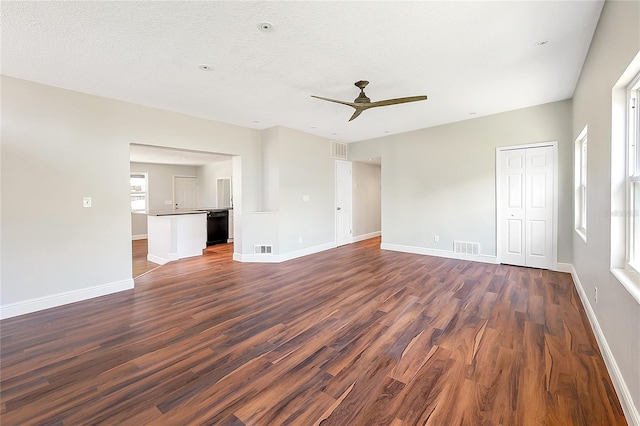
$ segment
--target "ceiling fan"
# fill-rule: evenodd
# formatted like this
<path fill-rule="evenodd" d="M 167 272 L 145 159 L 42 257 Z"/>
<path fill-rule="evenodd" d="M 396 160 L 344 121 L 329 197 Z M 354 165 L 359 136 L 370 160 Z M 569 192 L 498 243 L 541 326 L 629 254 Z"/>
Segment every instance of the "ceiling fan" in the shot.
<path fill-rule="evenodd" d="M 349 120 L 351 121 L 358 117 L 361 113 L 367 109 L 375 107 L 385 106 L 417 101 L 426 100 L 428 96 L 418 96 L 398 98 L 374 102 L 371 102 L 364 92 L 364 88 L 370 83 L 362 80 L 355 83 L 354 85 L 360 89 L 360 93 L 356 99 L 352 102 L 342 101 L 313 95 L 310 96 L 319 99 L 346 105 L 353 107 L 355 111 Z"/>

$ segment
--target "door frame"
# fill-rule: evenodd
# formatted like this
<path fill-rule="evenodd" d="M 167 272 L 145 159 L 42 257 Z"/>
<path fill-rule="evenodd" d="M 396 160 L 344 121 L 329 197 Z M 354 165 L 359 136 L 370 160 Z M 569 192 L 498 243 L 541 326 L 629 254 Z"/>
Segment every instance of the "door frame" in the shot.
<path fill-rule="evenodd" d="M 496 170 L 495 168 L 496 184 L 495 188 L 496 194 L 496 263 L 501 264 L 501 250 L 503 242 L 504 231 L 502 228 L 503 219 L 500 207 L 502 202 L 501 185 L 501 167 L 500 154 L 505 151 L 531 148 L 548 147 L 552 147 L 554 163 L 553 168 L 554 177 L 553 188 L 553 211 L 552 242 L 552 270 L 558 270 L 557 250 L 558 234 L 558 152 L 558 141 L 545 142 L 517 145 L 510 146 L 496 147 Z"/>

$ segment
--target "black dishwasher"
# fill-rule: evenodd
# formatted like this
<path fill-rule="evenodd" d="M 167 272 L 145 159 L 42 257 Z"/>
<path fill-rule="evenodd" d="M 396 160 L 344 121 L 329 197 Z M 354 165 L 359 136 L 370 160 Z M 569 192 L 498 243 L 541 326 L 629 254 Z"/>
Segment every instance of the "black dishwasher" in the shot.
<path fill-rule="evenodd" d="M 227 243 L 228 239 L 228 234 L 229 214 L 228 210 L 209 210 L 207 213 L 207 246 L 216 244 Z"/>

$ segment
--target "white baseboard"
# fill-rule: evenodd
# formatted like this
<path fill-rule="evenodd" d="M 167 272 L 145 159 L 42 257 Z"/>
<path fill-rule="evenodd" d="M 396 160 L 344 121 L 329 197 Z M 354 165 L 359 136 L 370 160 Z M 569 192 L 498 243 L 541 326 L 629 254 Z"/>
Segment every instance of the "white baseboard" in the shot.
<path fill-rule="evenodd" d="M 357 242 L 372 238 L 377 237 L 381 235 L 381 231 L 375 231 L 377 232 L 373 232 L 356 236 L 352 237 L 352 242 Z"/>
<path fill-rule="evenodd" d="M 125 280 L 109 283 L 87 288 L 60 293 L 0 306 L 0 319 L 5 319 L 38 311 L 68 304 L 134 288 L 134 283 L 133 279 L 127 279 Z"/>
<path fill-rule="evenodd" d="M 278 255 L 252 254 L 247 254 L 233 253 L 233 260 L 250 263 L 250 262 L 257 263 L 279 263 L 324 251 L 336 247 L 336 242 L 331 242 L 329 243 L 323 244 L 299 250 Z"/>
<path fill-rule="evenodd" d="M 246 263 L 280 263 L 281 261 L 278 255 L 256 254 L 249 254 L 233 253 L 233 260 Z"/>
<path fill-rule="evenodd" d="M 137 235 L 132 235 L 132 240 L 137 240 L 148 239 L 148 234 L 141 234 Z"/>
<path fill-rule="evenodd" d="M 587 314 L 591 326 L 596 338 L 606 366 L 613 383 L 627 421 L 630 426 L 640 426 L 640 414 L 638 410 L 635 406 L 629 389 L 620 371 L 614 356 L 608 344 L 605 336 L 600 326 L 592 306 L 573 265 L 569 265 L 574 284 Z"/>
<path fill-rule="evenodd" d="M 175 260 L 179 259 L 178 258 L 177 254 L 173 255 L 170 254 L 170 258 L 168 259 L 163 258 L 155 255 L 149 254 L 147 254 L 147 260 L 154 263 L 161 265 L 163 265 L 171 261 Z"/>
<path fill-rule="evenodd" d="M 281 261 L 285 261 L 313 254 L 334 248 L 336 248 L 336 242 L 327 243 L 291 252 L 278 255 L 281 259 Z"/>
<path fill-rule="evenodd" d="M 556 263 L 556 267 L 555 265 L 554 271 L 566 273 L 571 273 L 574 271 L 573 266 L 572 264 L 566 263 Z"/>
<path fill-rule="evenodd" d="M 456 253 L 452 251 L 403 245 L 384 243 L 381 244 L 381 249 L 415 254 L 426 255 L 438 257 L 486 263 L 498 264 L 496 256 L 484 255 L 480 255 L 476 256 L 462 253 Z"/>

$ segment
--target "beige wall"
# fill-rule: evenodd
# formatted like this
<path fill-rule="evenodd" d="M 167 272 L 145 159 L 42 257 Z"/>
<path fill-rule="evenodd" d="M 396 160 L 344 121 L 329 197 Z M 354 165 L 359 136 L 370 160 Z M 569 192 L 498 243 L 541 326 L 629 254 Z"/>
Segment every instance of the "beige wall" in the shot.
<path fill-rule="evenodd" d="M 131 220 L 129 198 L 129 143 L 135 143 L 235 155 L 241 158 L 240 192 L 244 209 L 257 210 L 261 209 L 259 131 L 150 108 L 2 76 L 1 191 L 1 303 L 3 316 L 41 309 L 131 287 Z M 92 196 L 93 208 L 82 208 L 82 198 Z M 240 225 L 242 210 L 237 209 L 234 217 Z M 242 250 L 242 242 L 237 241 L 235 251 Z"/>
<path fill-rule="evenodd" d="M 376 139 L 349 144 L 349 156 L 350 160 L 361 160 L 371 157 L 382 157 L 382 242 L 410 248 L 453 251 L 453 240 L 480 242 L 482 255 L 496 257 L 495 155 L 498 147 L 554 141 L 558 141 L 559 196 L 558 231 L 558 262 L 571 263 L 572 197 L 573 141 L 571 137 L 571 100 L 557 102 Z M 436 235 L 440 237 L 440 243 L 433 242 Z"/>
<path fill-rule="evenodd" d="M 573 259 L 578 282 L 584 292 L 587 311 L 592 315 L 604 354 L 610 356 L 610 372 L 617 383 L 625 412 L 630 415 L 640 424 L 640 327 L 640 304 L 611 272 L 611 241 L 612 223 L 622 218 L 611 216 L 612 202 L 612 170 L 611 166 L 612 132 L 620 129 L 612 128 L 612 89 L 632 60 L 640 50 L 640 1 L 606 1 L 574 95 L 572 136 L 576 139 L 583 127 L 588 126 L 588 142 L 587 243 L 572 231 Z M 598 303 L 592 297 L 598 287 Z M 635 69 L 640 72 L 640 65 Z M 619 150 L 618 155 L 625 154 Z"/>
<path fill-rule="evenodd" d="M 208 208 L 217 208 L 230 207 L 228 206 L 219 206 L 217 198 L 217 179 L 232 179 L 232 160 L 230 159 L 226 161 L 217 162 L 197 167 L 198 185 L 198 199 L 199 207 Z"/>

